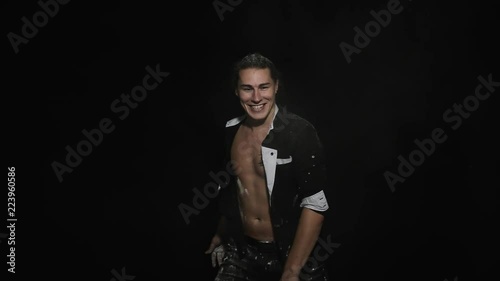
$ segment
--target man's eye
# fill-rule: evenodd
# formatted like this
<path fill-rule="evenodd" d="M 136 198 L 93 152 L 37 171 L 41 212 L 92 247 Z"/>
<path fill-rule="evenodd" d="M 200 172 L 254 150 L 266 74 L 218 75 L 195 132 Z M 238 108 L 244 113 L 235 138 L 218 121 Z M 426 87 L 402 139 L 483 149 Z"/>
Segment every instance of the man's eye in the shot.
<path fill-rule="evenodd" d="M 261 89 L 265 90 L 269 88 L 269 86 L 265 86 L 261 87 Z"/>

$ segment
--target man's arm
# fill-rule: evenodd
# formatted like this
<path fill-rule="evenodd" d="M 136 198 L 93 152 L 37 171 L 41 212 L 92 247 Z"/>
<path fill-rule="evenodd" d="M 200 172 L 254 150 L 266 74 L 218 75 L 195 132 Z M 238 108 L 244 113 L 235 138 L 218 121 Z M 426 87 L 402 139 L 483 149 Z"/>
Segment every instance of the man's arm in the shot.
<path fill-rule="evenodd" d="M 322 214 L 307 208 L 303 208 L 294 240 L 289 252 L 284 268 L 281 280 L 299 280 L 298 277 L 309 256 L 315 245 L 320 234 L 323 223 L 324 217 Z"/>
<path fill-rule="evenodd" d="M 220 238 L 224 235 L 226 224 L 226 220 L 224 216 L 221 216 L 219 220 L 216 232 L 212 238 L 210 244 L 208 248 L 205 252 L 205 254 L 209 254 L 211 255 L 212 265 L 214 267 L 221 264 L 224 254 L 223 248 L 219 248 L 221 247 L 222 238 Z"/>
<path fill-rule="evenodd" d="M 205 252 L 206 254 L 210 254 L 215 248 L 221 244 L 221 237 L 224 235 L 226 226 L 226 220 L 224 216 L 221 216 L 218 222 L 218 223 L 215 234 L 214 235 L 208 248 Z"/>

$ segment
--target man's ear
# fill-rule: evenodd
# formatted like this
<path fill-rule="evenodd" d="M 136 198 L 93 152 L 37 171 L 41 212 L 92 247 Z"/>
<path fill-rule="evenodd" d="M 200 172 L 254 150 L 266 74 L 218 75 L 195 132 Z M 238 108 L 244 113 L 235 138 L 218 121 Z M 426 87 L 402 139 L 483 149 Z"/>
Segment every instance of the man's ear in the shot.
<path fill-rule="evenodd" d="M 277 80 L 276 82 L 276 86 L 275 95 L 278 91 L 279 87 L 279 80 Z"/>

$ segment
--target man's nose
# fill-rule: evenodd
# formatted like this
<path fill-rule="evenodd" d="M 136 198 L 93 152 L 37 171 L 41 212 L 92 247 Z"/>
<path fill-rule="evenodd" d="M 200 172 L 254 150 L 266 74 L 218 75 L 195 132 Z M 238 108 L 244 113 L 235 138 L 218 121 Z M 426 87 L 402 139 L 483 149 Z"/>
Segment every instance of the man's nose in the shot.
<path fill-rule="evenodd" d="M 256 89 L 253 94 L 252 96 L 252 100 L 253 102 L 257 102 L 261 101 L 262 97 L 259 89 Z"/>

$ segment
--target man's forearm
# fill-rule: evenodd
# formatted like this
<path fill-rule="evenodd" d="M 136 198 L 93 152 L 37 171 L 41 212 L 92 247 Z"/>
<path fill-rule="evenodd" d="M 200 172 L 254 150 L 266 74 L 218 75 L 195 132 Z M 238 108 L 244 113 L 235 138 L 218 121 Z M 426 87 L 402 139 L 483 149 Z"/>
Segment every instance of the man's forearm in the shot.
<path fill-rule="evenodd" d="M 221 216 L 219 219 L 216 231 L 216 234 L 220 236 L 224 235 L 226 230 L 226 220 L 225 216 Z"/>
<path fill-rule="evenodd" d="M 307 261 L 312 250 L 316 243 L 322 228 L 324 218 L 323 215 L 307 208 L 304 208 L 301 215 L 294 240 L 284 267 L 284 275 L 286 274 L 299 275 L 300 271 Z"/>

